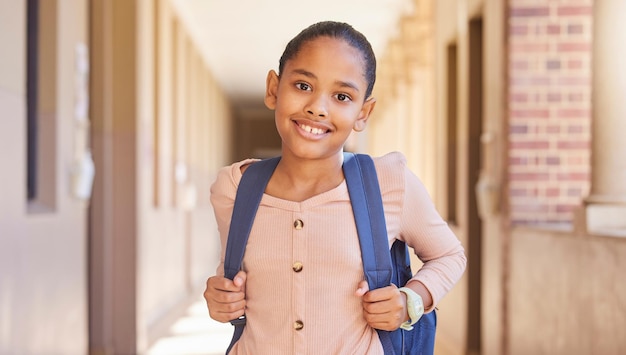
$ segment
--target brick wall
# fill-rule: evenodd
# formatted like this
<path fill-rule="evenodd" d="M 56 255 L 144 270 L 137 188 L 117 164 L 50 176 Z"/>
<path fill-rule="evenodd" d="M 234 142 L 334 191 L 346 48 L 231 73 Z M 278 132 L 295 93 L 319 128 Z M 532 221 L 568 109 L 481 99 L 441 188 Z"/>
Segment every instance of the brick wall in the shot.
<path fill-rule="evenodd" d="M 572 211 L 588 193 L 590 176 L 591 65 L 592 0 L 509 0 L 508 28 L 509 34 L 509 179 L 511 217 L 513 224 L 544 224 L 567 225 L 572 222 Z"/>

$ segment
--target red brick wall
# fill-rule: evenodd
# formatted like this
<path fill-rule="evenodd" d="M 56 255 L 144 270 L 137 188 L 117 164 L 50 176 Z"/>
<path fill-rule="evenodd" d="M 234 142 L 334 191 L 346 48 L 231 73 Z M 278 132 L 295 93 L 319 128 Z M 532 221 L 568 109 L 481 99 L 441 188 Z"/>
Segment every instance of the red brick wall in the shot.
<path fill-rule="evenodd" d="M 590 177 L 591 62 L 592 0 L 509 0 L 508 26 L 509 30 L 509 162 L 509 188 L 511 216 L 513 224 L 570 224 L 572 220 L 572 211 L 588 193 Z"/>

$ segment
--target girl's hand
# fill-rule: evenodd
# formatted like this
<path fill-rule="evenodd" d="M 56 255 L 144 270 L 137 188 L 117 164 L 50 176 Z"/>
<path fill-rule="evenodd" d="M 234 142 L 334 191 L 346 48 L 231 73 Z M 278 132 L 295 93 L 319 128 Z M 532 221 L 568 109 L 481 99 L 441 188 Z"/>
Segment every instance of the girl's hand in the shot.
<path fill-rule="evenodd" d="M 245 292 L 246 272 L 240 271 L 232 281 L 222 276 L 216 276 L 210 277 L 207 281 L 207 286 L 204 295 L 211 318 L 222 323 L 226 323 L 243 315 L 246 307 Z"/>
<path fill-rule="evenodd" d="M 361 281 L 355 294 L 358 297 L 362 297 L 363 314 L 366 321 L 372 328 L 389 331 L 393 331 L 399 328 L 401 324 L 409 319 L 406 302 L 406 296 L 393 284 L 386 287 L 370 291 L 366 281 Z"/>

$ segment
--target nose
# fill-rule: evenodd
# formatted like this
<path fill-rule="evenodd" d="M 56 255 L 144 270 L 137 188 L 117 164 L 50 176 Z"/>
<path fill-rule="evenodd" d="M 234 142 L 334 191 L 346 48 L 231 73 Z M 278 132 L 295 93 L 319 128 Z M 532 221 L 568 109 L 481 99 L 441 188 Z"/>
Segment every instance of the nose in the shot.
<path fill-rule="evenodd" d="M 325 99 L 320 95 L 313 95 L 307 104 L 305 109 L 308 114 L 313 116 L 320 117 L 325 117 L 328 115 L 327 108 L 327 103 Z"/>

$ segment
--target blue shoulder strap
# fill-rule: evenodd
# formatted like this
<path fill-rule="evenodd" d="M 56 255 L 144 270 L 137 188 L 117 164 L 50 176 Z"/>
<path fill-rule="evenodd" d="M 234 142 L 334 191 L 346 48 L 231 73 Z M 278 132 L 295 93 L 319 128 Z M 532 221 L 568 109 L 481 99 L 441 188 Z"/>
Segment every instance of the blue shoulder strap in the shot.
<path fill-rule="evenodd" d="M 235 201 L 232 214 L 225 254 L 224 267 L 225 278 L 226 277 L 232 280 L 241 268 L 244 252 L 256 213 L 268 182 L 276 167 L 281 157 L 276 157 L 269 159 L 259 161 L 248 166 L 243 175 L 237 190 Z M 226 353 L 227 355 L 235 343 L 238 341 L 242 334 L 246 323 L 246 317 L 244 315 L 237 319 L 231 320 L 231 324 L 235 327 L 233 337 Z"/>
<path fill-rule="evenodd" d="M 344 153 L 344 164 L 343 168 L 358 233 L 365 274 L 370 289 L 382 288 L 391 285 L 392 268 L 381 194 L 374 164 L 370 156 L 360 154 Z"/>
<path fill-rule="evenodd" d="M 259 161 L 249 165 L 245 171 L 238 186 L 232 214 L 225 254 L 224 267 L 225 277 L 232 280 L 239 271 L 240 271 L 246 244 L 254 221 L 257 210 L 270 178 L 274 171 L 281 157 L 275 157 L 273 158 Z"/>
<path fill-rule="evenodd" d="M 370 289 L 385 287 L 391 284 L 392 270 L 383 206 L 375 168 L 370 156 L 350 153 L 344 153 L 344 163 L 343 168 L 349 193 L 358 233 L 365 274 Z M 245 248 L 258 207 L 268 182 L 281 157 L 276 157 L 251 164 L 243 175 L 237 191 L 229 232 L 224 263 L 225 276 L 232 280 L 241 268 Z M 231 321 L 235 328 L 233 337 L 226 353 L 228 354 L 233 346 L 239 339 L 243 332 L 246 322 L 245 315 L 240 318 Z M 389 332 L 378 329 L 378 334 L 386 354 L 394 354 L 393 346 Z"/>
<path fill-rule="evenodd" d="M 343 168 L 357 228 L 366 279 L 371 290 L 391 285 L 393 271 L 381 193 L 374 163 L 370 155 L 344 153 L 344 164 Z M 385 354 L 395 354 L 391 332 L 377 329 L 378 334 Z"/>

